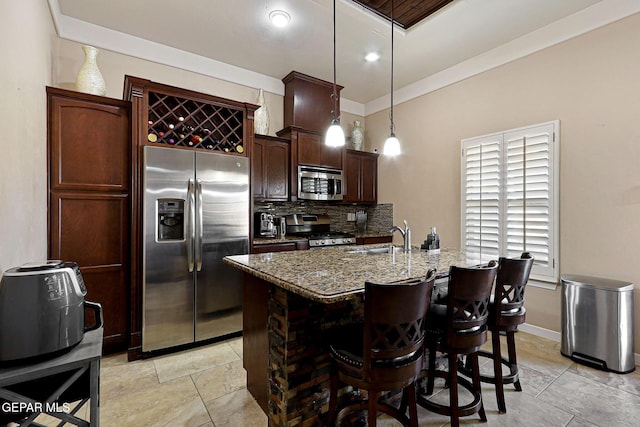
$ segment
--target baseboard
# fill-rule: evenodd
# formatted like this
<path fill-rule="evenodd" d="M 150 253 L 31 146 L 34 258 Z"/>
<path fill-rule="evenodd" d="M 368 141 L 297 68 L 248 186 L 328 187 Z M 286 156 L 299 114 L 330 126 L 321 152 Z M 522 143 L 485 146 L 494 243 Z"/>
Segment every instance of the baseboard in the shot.
<path fill-rule="evenodd" d="M 560 342 L 561 340 L 561 334 L 558 332 L 537 326 L 525 323 L 519 326 L 519 330 L 541 337 L 549 339 L 553 341 Z M 636 366 L 640 366 L 640 354 L 634 352 L 634 362 Z"/>
<path fill-rule="evenodd" d="M 530 324 L 524 323 L 518 327 L 519 330 L 541 337 L 549 339 L 556 342 L 561 342 L 561 334 L 558 332 Z"/>

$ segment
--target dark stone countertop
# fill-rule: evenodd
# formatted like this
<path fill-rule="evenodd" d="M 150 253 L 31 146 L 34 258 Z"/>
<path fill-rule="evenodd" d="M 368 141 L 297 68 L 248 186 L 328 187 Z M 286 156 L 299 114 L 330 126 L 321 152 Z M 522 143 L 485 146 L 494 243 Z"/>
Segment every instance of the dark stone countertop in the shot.
<path fill-rule="evenodd" d="M 332 303 L 353 298 L 364 291 L 364 284 L 367 280 L 375 282 L 386 283 L 411 278 L 424 277 L 429 268 L 436 268 L 441 275 L 447 274 L 450 265 L 467 266 L 479 264 L 490 260 L 479 259 L 476 255 L 468 255 L 465 250 L 445 248 L 438 254 L 430 254 L 415 247 L 410 254 L 399 253 L 393 254 L 384 253 L 376 254 L 349 253 L 349 249 L 379 247 L 385 245 L 353 245 L 297 251 L 228 256 L 223 260 L 232 266 L 296 294 L 317 302 Z"/>

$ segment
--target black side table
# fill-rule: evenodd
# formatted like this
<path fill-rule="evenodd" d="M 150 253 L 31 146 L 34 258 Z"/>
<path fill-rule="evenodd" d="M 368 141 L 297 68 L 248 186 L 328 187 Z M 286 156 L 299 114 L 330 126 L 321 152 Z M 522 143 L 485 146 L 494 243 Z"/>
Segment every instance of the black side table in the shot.
<path fill-rule="evenodd" d="M 82 341 L 70 351 L 55 358 L 28 365 L 14 366 L 0 369 L 0 400 L 2 404 L 0 415 L 10 417 L 15 414 L 20 426 L 39 425 L 32 422 L 40 413 L 45 413 L 62 421 L 77 426 L 99 427 L 99 375 L 102 350 L 103 327 L 85 333 Z M 90 401 L 90 423 L 74 415 L 88 401 Z M 66 403 L 80 401 L 73 409 Z M 15 412 L 21 403 L 24 413 Z"/>

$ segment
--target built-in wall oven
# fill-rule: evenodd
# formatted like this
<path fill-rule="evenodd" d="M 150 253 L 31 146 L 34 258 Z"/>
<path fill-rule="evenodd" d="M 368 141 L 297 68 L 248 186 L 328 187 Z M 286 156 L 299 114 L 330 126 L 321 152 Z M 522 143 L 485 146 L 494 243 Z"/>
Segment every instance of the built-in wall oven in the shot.
<path fill-rule="evenodd" d="M 298 165 L 298 198 L 302 200 L 343 200 L 343 177 L 342 170 L 316 166 Z"/>

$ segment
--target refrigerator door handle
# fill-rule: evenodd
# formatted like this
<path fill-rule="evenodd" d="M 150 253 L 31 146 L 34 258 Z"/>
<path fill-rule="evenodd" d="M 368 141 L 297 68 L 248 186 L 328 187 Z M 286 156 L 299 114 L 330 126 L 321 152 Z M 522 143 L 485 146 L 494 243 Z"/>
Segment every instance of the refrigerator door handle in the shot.
<path fill-rule="evenodd" d="M 188 214 L 187 247 L 188 269 L 189 272 L 193 272 L 194 268 L 194 251 L 195 229 L 195 206 L 194 183 L 194 179 L 188 179 L 188 188 L 187 195 L 188 201 L 187 206 L 188 210 Z"/>
<path fill-rule="evenodd" d="M 201 271 L 203 262 L 203 206 L 202 185 L 201 180 L 197 178 L 197 193 L 198 201 L 197 199 L 198 213 L 198 230 L 196 244 L 196 267 L 197 271 Z"/>

